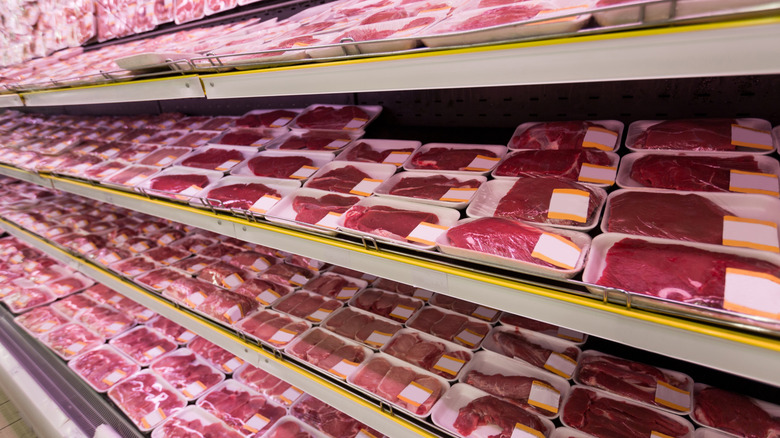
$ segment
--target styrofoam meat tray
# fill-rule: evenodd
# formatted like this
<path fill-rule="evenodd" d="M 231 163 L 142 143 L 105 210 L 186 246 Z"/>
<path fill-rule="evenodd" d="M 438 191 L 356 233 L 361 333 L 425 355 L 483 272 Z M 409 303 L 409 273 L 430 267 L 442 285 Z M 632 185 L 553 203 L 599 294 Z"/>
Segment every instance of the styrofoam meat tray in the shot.
<path fill-rule="evenodd" d="M 603 130 L 611 131 L 612 132 L 603 133 L 599 136 L 594 136 L 593 140 L 598 140 L 593 142 L 587 134 L 593 131 L 588 131 L 582 141 L 590 141 L 590 147 L 609 152 L 616 152 L 620 147 L 623 138 L 624 124 L 616 120 L 589 120 L 582 123 L 591 123 L 595 125 L 591 128 L 597 128 L 596 132 Z M 538 125 L 544 125 L 549 122 L 527 122 L 519 125 L 514 132 L 509 142 L 508 146 L 510 150 L 534 150 L 534 149 L 519 147 L 512 147 L 512 141 L 530 129 Z M 614 143 L 610 145 L 601 141 L 614 137 Z M 582 145 L 577 145 L 580 147 L 587 147 Z M 567 148 L 565 147 L 558 147 L 561 149 Z"/>
<path fill-rule="evenodd" d="M 289 355 L 297 359 L 320 369 L 327 374 L 341 380 L 345 380 L 356 371 L 360 364 L 364 362 L 369 361 L 374 353 L 371 349 L 355 341 L 319 327 L 314 327 L 305 332 L 284 347 L 284 352 Z M 344 346 L 349 346 L 361 349 L 365 358 L 359 363 L 343 359 L 337 364 L 329 369 L 322 368 L 321 363 L 313 364 L 293 352 L 295 349 L 307 336 L 317 332 L 321 332 L 327 336 L 331 336 L 344 342 Z M 330 355 L 335 355 L 335 350 L 330 353 Z M 310 350 L 317 347 L 313 346 Z M 327 357 L 322 359 L 324 361 Z"/>
<path fill-rule="evenodd" d="M 207 186 L 215 183 L 223 176 L 222 172 L 189 167 L 174 166 L 161 171 L 145 180 L 136 186 L 136 190 L 142 193 L 150 194 L 168 199 L 184 202 L 189 202 Z M 201 175 L 206 177 L 208 182 L 203 186 L 193 185 L 178 192 L 171 192 L 151 188 L 154 181 L 159 177 L 172 176 L 178 175 Z"/>
<path fill-rule="evenodd" d="M 702 383 L 695 383 L 693 390 L 693 405 L 694 407 L 690 416 L 691 420 L 697 425 L 702 427 L 710 431 L 716 431 L 730 437 L 731 436 L 737 437 L 742 435 L 735 434 L 712 427 L 702 422 L 698 415 L 698 412 L 695 408 L 697 404 L 696 398 L 698 393 L 703 390 L 713 386 Z M 766 401 L 750 397 L 749 398 L 752 402 L 760 408 L 769 414 L 772 418 L 776 419 L 780 417 L 780 405 L 767 402 Z M 714 435 L 715 437 L 719 437 L 721 435 Z"/>
<path fill-rule="evenodd" d="M 385 181 L 375 189 L 374 193 L 380 196 L 393 199 L 405 200 L 438 206 L 459 209 L 466 208 L 473 199 L 478 189 L 486 183 L 487 179 L 484 175 L 477 175 L 471 176 L 460 173 L 447 174 L 446 172 L 420 172 L 401 172 L 394 175 Z M 479 187 L 471 188 L 455 188 L 451 189 L 438 199 L 433 199 L 418 197 L 412 197 L 390 194 L 391 189 L 397 184 L 406 179 L 413 178 L 420 178 L 433 177 L 436 176 L 443 176 L 454 179 L 461 183 L 473 180 L 477 181 Z"/>
<path fill-rule="evenodd" d="M 412 149 L 412 151 L 402 152 L 390 152 L 386 158 L 381 162 L 384 164 L 392 164 L 401 167 L 411 155 L 421 146 L 421 142 L 410 140 L 374 139 L 368 139 L 362 138 L 346 148 L 337 156 L 336 161 L 377 162 L 366 159 L 356 160 L 352 160 L 350 156 L 353 151 L 363 144 L 368 145 L 372 151 L 379 153 L 387 151 L 401 151 L 405 149 Z"/>
<path fill-rule="evenodd" d="M 312 186 L 317 180 L 329 172 L 352 166 L 368 176 L 353 186 L 350 192 L 345 194 L 350 194 L 364 197 L 373 194 L 377 187 L 386 180 L 395 174 L 397 167 L 391 164 L 352 162 L 336 161 L 332 161 L 319 168 L 306 182 L 303 187 L 308 188 L 317 188 Z M 334 193 L 344 193 L 334 191 Z"/>
<path fill-rule="evenodd" d="M 262 216 L 269 211 L 278 202 L 293 193 L 300 187 L 300 183 L 295 180 L 285 180 L 259 177 L 237 176 L 228 176 L 213 182 L 193 196 L 190 201 L 190 205 L 201 208 L 206 208 L 224 211 L 246 211 L 255 216 Z M 237 184 L 261 184 L 276 191 L 280 196 L 265 195 L 255 200 L 253 205 L 247 210 L 236 208 L 225 207 L 221 201 L 209 198 L 209 193 L 214 189 Z"/>
<path fill-rule="evenodd" d="M 578 170 L 576 181 L 579 183 L 604 188 L 611 187 L 616 182 L 611 179 L 615 178 L 619 171 L 618 166 L 622 162 L 621 158 L 617 153 L 611 152 L 603 152 L 610 160 L 610 164 L 604 169 L 599 169 L 604 166 L 595 165 L 584 161 Z M 504 162 L 509 161 L 513 156 L 526 153 L 536 153 L 540 151 L 522 150 L 515 150 L 509 152 L 496 167 L 496 169 L 490 175 L 495 179 L 512 179 L 520 177 L 533 177 L 537 174 L 523 175 L 524 171 L 520 171 L 521 174 L 509 175 L 500 175 L 499 171 Z M 593 174 L 586 177 L 581 176 L 583 165 L 591 166 Z M 561 176 L 553 174 L 544 174 L 547 176 Z M 554 154 L 556 151 L 548 151 Z"/>
<path fill-rule="evenodd" d="M 368 119 L 358 118 L 353 119 L 342 127 L 335 130 L 354 131 L 361 131 L 379 116 L 383 108 L 379 105 L 341 105 L 319 104 L 313 104 L 303 110 L 291 123 L 292 128 L 300 129 L 315 130 L 319 129 L 326 130 L 333 130 L 327 125 L 303 126 L 299 125 L 299 120 L 310 112 L 320 108 L 329 108 L 337 111 L 342 109 L 355 106 L 359 108 L 368 115 Z"/>
<path fill-rule="evenodd" d="M 598 24 L 605 27 L 632 24 L 646 23 L 650 24 L 672 18 L 683 19 L 689 19 L 699 17 L 705 19 L 723 19 L 717 16 L 722 13 L 734 12 L 742 10 L 749 11 L 753 10 L 756 6 L 764 4 L 773 4 L 769 0 L 677 0 L 675 10 L 671 8 L 672 2 L 654 2 L 637 0 L 629 4 L 605 8 L 598 8 L 593 14 Z M 651 3 L 646 5 L 641 3 Z M 644 20 L 640 21 L 643 16 Z"/>
<path fill-rule="evenodd" d="M 425 341 L 439 343 L 444 345 L 445 350 L 443 355 L 432 365 L 450 376 L 447 380 L 452 383 L 460 377 L 464 375 L 465 370 L 474 358 L 474 354 L 472 350 L 468 348 L 434 336 L 415 329 L 407 328 L 403 328 L 394 334 L 390 341 L 380 348 L 380 352 L 387 354 L 387 347 L 398 337 L 405 334 L 415 334 Z M 444 357 L 454 352 L 459 352 L 468 356 L 468 360 L 463 361 L 459 359 L 451 357 Z M 406 361 L 403 357 L 396 358 Z"/>
<path fill-rule="evenodd" d="M 423 332 L 440 339 L 460 345 L 473 351 L 479 350 L 485 340 L 490 334 L 492 325 L 486 321 L 465 315 L 446 309 L 430 306 L 426 306 L 421 309 L 412 317 L 407 321 L 406 326 L 421 332 L 420 329 L 415 328 L 415 321 L 427 312 L 434 311 L 447 315 L 453 315 L 459 318 L 463 318 L 467 320 L 467 324 L 471 324 L 472 327 L 480 326 L 487 330 L 484 336 L 467 328 L 463 329 L 460 333 L 454 334 L 451 340 L 427 332 Z"/>
<path fill-rule="evenodd" d="M 196 406 L 188 406 L 169 417 L 165 421 L 155 428 L 151 434 L 151 438 L 165 438 L 169 435 L 165 432 L 166 425 L 178 421 L 183 421 L 185 425 L 189 422 L 197 421 L 205 427 L 208 427 L 209 433 L 218 433 L 220 437 L 229 438 L 235 438 L 244 436 L 244 435 L 232 429 L 225 423 L 212 414 L 200 407 Z M 193 433 L 192 428 L 185 428 L 189 433 Z"/>
<path fill-rule="evenodd" d="M 765 139 L 761 134 L 766 134 L 766 138 L 770 144 L 760 147 L 752 147 L 739 144 L 735 145 L 736 151 L 699 151 L 714 154 L 720 154 L 726 152 L 752 153 L 759 154 L 769 154 L 777 150 L 777 141 L 772 135 L 772 125 L 767 120 L 755 118 L 739 118 L 734 120 L 734 124 L 747 129 L 740 130 L 743 132 L 758 134 L 761 140 Z M 639 148 L 635 146 L 638 137 L 649 128 L 659 123 L 664 122 L 664 120 L 639 120 L 633 122 L 629 125 L 628 132 L 626 139 L 626 146 L 631 152 L 654 151 L 659 151 L 659 150 L 647 148 Z M 734 135 L 736 127 L 732 127 L 732 135 Z M 693 152 L 685 150 L 677 150 L 680 152 Z M 749 137 L 743 140 L 750 140 L 753 138 Z M 735 140 L 732 137 L 732 144 Z M 696 129 L 693 125 L 691 129 Z"/>
<path fill-rule="evenodd" d="M 231 175 L 244 176 L 259 176 L 267 178 L 272 178 L 272 176 L 264 175 L 256 175 L 250 167 L 249 162 L 258 157 L 305 157 L 311 159 L 312 166 L 305 166 L 296 171 L 290 176 L 281 179 L 291 179 L 305 181 L 320 168 L 329 162 L 334 160 L 334 153 L 330 152 L 301 150 L 264 150 L 255 155 L 236 166 L 231 171 Z"/>

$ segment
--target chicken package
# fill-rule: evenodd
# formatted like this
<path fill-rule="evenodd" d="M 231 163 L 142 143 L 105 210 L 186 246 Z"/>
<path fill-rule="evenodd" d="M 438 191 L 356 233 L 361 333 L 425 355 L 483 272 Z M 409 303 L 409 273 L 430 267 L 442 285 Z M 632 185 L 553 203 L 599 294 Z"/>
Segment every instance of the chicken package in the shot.
<path fill-rule="evenodd" d="M 288 407 L 297 401 L 300 397 L 304 395 L 303 391 L 257 367 L 247 363 L 234 373 L 234 379 L 265 395 L 270 397 Z"/>
<path fill-rule="evenodd" d="M 308 331 L 293 341 L 284 348 L 286 353 L 323 370 L 341 379 L 346 379 L 366 360 L 373 354 L 373 350 L 318 327 Z"/>
<path fill-rule="evenodd" d="M 316 275 L 311 270 L 286 263 L 280 263 L 272 266 L 260 274 L 259 278 L 264 280 L 283 285 L 288 285 L 294 287 L 298 287 L 303 286 Z"/>
<path fill-rule="evenodd" d="M 332 313 L 323 322 L 321 326 L 348 339 L 355 340 L 375 349 L 379 349 L 389 341 L 392 336 L 402 328 L 402 324 L 379 317 L 359 309 L 350 307 L 346 307 Z"/>
<path fill-rule="evenodd" d="M 438 293 L 436 293 L 427 301 L 431 305 L 483 320 L 492 323 L 497 321 L 500 314 L 499 310 L 484 306 L 461 299 Z"/>
<path fill-rule="evenodd" d="M 318 294 L 305 291 L 298 291 L 294 293 L 286 295 L 280 300 L 274 300 L 272 306 L 273 309 L 296 317 L 305 319 L 314 324 L 319 324 L 333 312 L 343 307 L 343 302 L 335 299 L 331 299 Z"/>
<path fill-rule="evenodd" d="M 117 384 L 125 380 L 134 374 L 138 372 L 141 368 L 138 364 L 115 348 L 109 345 L 104 345 L 85 352 L 77 356 L 68 363 L 68 366 L 90 385 L 96 391 L 100 393 L 104 393 Z"/>
<path fill-rule="evenodd" d="M 187 406 L 187 400 L 172 386 L 151 370 L 143 370 L 133 375 L 127 379 L 113 386 L 108 392 L 109 397 L 131 420 L 142 432 L 149 431 L 161 423 L 167 418 Z"/>
<path fill-rule="evenodd" d="M 425 305 L 424 301 L 390 292 L 379 289 L 370 288 L 362 291 L 353 297 L 349 302 L 350 306 L 354 307 L 403 323 L 410 319 L 413 315 Z"/>
<path fill-rule="evenodd" d="M 732 119 L 714 119 L 644 120 L 634 121 L 629 127 L 626 143 L 627 147 L 633 151 L 642 150 L 710 151 L 729 152 L 746 152 L 769 153 L 776 149 L 771 133 L 772 124 L 765 120 L 752 118 Z"/>
<path fill-rule="evenodd" d="M 218 385 L 198 400 L 197 405 L 222 420 L 229 426 L 245 435 L 258 436 L 267 431 L 281 418 L 287 414 L 287 409 L 270 400 L 263 395 L 247 386 L 233 379 L 229 379 Z"/>
<path fill-rule="evenodd" d="M 337 161 L 365 162 L 375 163 L 392 164 L 398 166 L 402 166 L 406 161 L 422 144 L 418 141 L 376 139 L 360 139 L 348 147 L 338 156 Z"/>
<path fill-rule="evenodd" d="M 39 338 L 42 343 L 54 351 L 58 356 L 67 361 L 82 352 L 87 351 L 100 345 L 106 342 L 104 338 L 81 325 L 76 323 L 70 323 L 58 327 L 44 334 Z"/>
<path fill-rule="evenodd" d="M 372 429 L 345 413 L 309 395 L 306 395 L 298 400 L 290 409 L 290 414 L 296 418 L 333 438 L 356 438 L 366 436 L 378 438 L 385 438 L 384 435 Z"/>
<path fill-rule="evenodd" d="M 486 174 L 495 168 L 498 163 L 506 154 L 507 150 L 506 146 L 496 145 L 468 144 L 430 143 L 422 146 L 407 160 L 403 166 L 405 170 L 425 170 L 434 171 L 467 172 L 473 174 Z"/>
<path fill-rule="evenodd" d="M 176 349 L 177 345 L 175 342 L 154 329 L 146 326 L 139 326 L 119 336 L 112 339 L 109 343 L 137 362 L 140 366 L 147 366 L 154 360 L 160 356 Z"/>
<path fill-rule="evenodd" d="M 363 196 L 370 196 L 381 183 L 392 176 L 396 171 L 396 167 L 390 164 L 364 163 L 334 161 L 324 165 L 304 183 L 304 188 L 317 189 L 333 192 Z"/>
<path fill-rule="evenodd" d="M 772 437 L 780 436 L 780 406 L 708 385 L 697 383 L 694 388 L 694 405 L 691 417 L 697 424 L 720 430 L 738 436 L 747 438 Z"/>
<path fill-rule="evenodd" d="M 153 329 L 163 334 L 176 342 L 180 345 L 186 344 L 197 336 L 195 333 L 176 323 L 160 315 L 159 315 L 145 323 L 146 327 Z"/>
<path fill-rule="evenodd" d="M 345 301 L 349 300 L 366 287 L 367 283 L 366 281 L 330 273 L 323 273 L 318 276 L 313 278 L 303 285 L 303 290 L 321 295 L 325 297 L 334 298 Z"/>
<path fill-rule="evenodd" d="M 14 318 L 14 321 L 32 335 L 37 337 L 51 330 L 69 322 L 70 320 L 50 306 L 41 306 L 34 309 Z"/>
<path fill-rule="evenodd" d="M 660 434 L 673 438 L 689 438 L 693 436 L 693 426 L 685 419 L 644 405 L 615 396 L 603 391 L 582 386 L 574 386 L 565 401 L 561 414 L 561 419 L 564 425 L 593 435 L 599 438 L 637 438 Z"/>
<path fill-rule="evenodd" d="M 258 310 L 240 321 L 234 327 L 252 337 L 259 339 L 276 348 L 282 348 L 311 327 L 310 323 L 304 320 L 270 310 Z"/>
<path fill-rule="evenodd" d="M 527 177 L 552 176 L 585 183 L 607 186 L 614 184 L 617 172 L 617 166 L 620 159 L 616 153 L 594 150 L 583 149 L 579 150 L 535 150 L 515 151 L 508 154 L 498 165 L 492 174 L 495 178 L 510 177 Z"/>
<path fill-rule="evenodd" d="M 350 131 L 364 130 L 370 122 L 377 118 L 382 109 L 382 106 L 372 106 L 336 105 L 314 104 L 303 110 L 292 122 L 292 127 L 303 129 L 339 130 Z"/>
<path fill-rule="evenodd" d="M 130 317 L 108 305 L 98 305 L 93 307 L 82 309 L 72 316 L 74 320 L 81 323 L 91 330 L 108 339 L 118 335 L 130 329 L 135 325 L 135 321 Z"/>
<path fill-rule="evenodd" d="M 504 325 L 508 325 L 544 334 L 550 336 L 556 337 L 573 342 L 580 345 L 586 341 L 588 335 L 581 332 L 529 318 L 507 312 L 503 312 L 498 320 Z"/>
<path fill-rule="evenodd" d="M 597 121 L 571 121 L 549 122 L 530 122 L 519 125 L 509 141 L 508 148 L 513 149 L 540 150 L 557 150 L 591 148 L 614 152 L 619 148 L 623 132 L 624 123 L 614 120 L 601 120 Z"/>
<path fill-rule="evenodd" d="M 451 381 L 457 378 L 464 367 L 473 358 L 473 353 L 467 348 L 440 339 L 413 329 L 404 328 L 397 332 L 388 343 L 383 346 L 380 351 L 402 360 Z"/>
<path fill-rule="evenodd" d="M 233 372 L 243 365 L 244 360 L 219 346 L 197 335 L 188 343 L 187 347 L 209 363 L 210 365 L 223 371 L 228 374 Z"/>
<path fill-rule="evenodd" d="M 571 379 L 577 366 L 581 350 L 570 342 L 533 332 L 507 326 L 500 326 L 492 329 L 483 344 L 484 348 L 531 365 L 535 367 L 544 369 L 566 379 Z"/>
<path fill-rule="evenodd" d="M 168 418 L 152 432 L 151 438 L 168 438 L 187 437 L 198 438 L 202 437 L 241 438 L 245 436 L 229 426 L 211 413 L 197 406 L 188 406 L 175 414 Z"/>
<path fill-rule="evenodd" d="M 486 322 L 475 318 L 469 317 L 447 310 L 440 309 L 433 307 L 423 307 L 412 319 L 407 322 L 407 327 L 419 330 L 445 340 L 450 341 L 473 350 L 478 349 L 489 332 L 491 328 L 490 324 Z"/>
<path fill-rule="evenodd" d="M 158 358 L 150 365 L 150 369 L 156 372 L 165 380 L 182 393 L 187 400 L 194 400 L 211 388 L 223 381 L 226 377 L 223 373 L 210 365 L 187 348 L 180 348 Z"/>
<path fill-rule="evenodd" d="M 277 284 L 270 281 L 262 280 L 258 278 L 251 278 L 233 291 L 236 293 L 248 297 L 255 300 L 261 305 L 268 306 L 274 303 L 280 298 L 286 296 L 293 292 L 294 288 L 289 286 Z"/>

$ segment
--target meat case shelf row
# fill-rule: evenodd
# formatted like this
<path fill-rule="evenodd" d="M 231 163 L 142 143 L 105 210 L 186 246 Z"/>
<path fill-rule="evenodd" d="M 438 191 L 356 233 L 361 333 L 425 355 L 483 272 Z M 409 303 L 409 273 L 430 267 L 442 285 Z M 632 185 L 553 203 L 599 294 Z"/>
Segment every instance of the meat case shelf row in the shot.
<path fill-rule="evenodd" d="M 111 288 L 142 305 L 190 330 L 209 341 L 218 345 L 246 361 L 292 384 L 307 393 L 331 405 L 346 411 L 360 421 L 380 430 L 388 436 L 401 437 L 412 435 L 426 437 L 436 436 L 419 426 L 396 415 L 387 415 L 387 408 L 373 404 L 357 396 L 351 392 L 287 360 L 282 360 L 278 351 L 272 352 L 204 318 L 182 309 L 178 306 L 140 288 L 131 282 L 121 278 L 90 262 L 67 253 L 35 235 L 1 218 L 0 227 L 10 234 L 72 268 Z"/>
<path fill-rule="evenodd" d="M 483 305 L 504 310 L 625 344 L 779 386 L 780 380 L 773 370 L 780 365 L 780 342 L 775 339 L 757 336 L 733 330 L 603 302 L 569 293 L 576 290 L 558 291 L 553 283 L 541 283 L 532 279 L 518 281 L 484 272 L 467 270 L 444 263 L 413 256 L 375 249 L 351 242 L 318 236 L 261 222 L 256 222 L 222 213 L 206 211 L 175 203 L 148 198 L 141 195 L 100 187 L 67 178 L 41 175 L 0 165 L 0 173 L 52 188 L 201 228 L 228 236 L 290 252 L 398 281 Z"/>

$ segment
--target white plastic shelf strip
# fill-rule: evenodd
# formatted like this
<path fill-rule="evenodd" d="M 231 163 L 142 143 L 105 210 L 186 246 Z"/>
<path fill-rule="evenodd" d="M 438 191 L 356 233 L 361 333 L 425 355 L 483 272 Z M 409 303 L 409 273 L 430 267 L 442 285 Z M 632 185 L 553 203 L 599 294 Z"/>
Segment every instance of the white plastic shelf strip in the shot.
<path fill-rule="evenodd" d="M 199 317 L 190 315 L 126 282 L 112 274 L 52 246 L 32 233 L 22 229 L 4 220 L 0 220 L 0 227 L 19 239 L 44 252 L 55 259 L 164 316 L 238 356 L 250 363 L 286 381 L 326 403 L 346 412 L 353 417 L 391 437 L 398 438 L 405 438 L 419 433 L 419 429 L 410 429 L 405 421 L 387 415 L 377 408 L 356 401 L 323 385 L 311 378 L 309 372 L 293 366 L 286 365 L 259 352 L 232 335 L 228 335 L 215 325 Z"/>
<path fill-rule="evenodd" d="M 682 31 L 678 28 L 638 31 L 626 34 L 613 34 L 535 43 L 438 52 L 354 61 L 329 63 L 248 72 L 201 76 L 207 97 L 211 99 L 355 92 L 393 91 L 412 89 L 438 89 L 625 80 L 769 74 L 780 73 L 780 25 L 776 19 L 751 20 L 748 25 L 732 27 L 726 24 L 691 26 Z"/>
<path fill-rule="evenodd" d="M 17 94 L 2 94 L 0 97 L 0 108 L 5 108 L 20 107 L 24 105 L 21 97 Z"/>
<path fill-rule="evenodd" d="M 132 102 L 205 97 L 203 89 L 197 76 L 186 76 L 161 79 L 155 79 L 113 84 L 90 86 L 24 93 L 25 105 L 31 107 L 42 106 Z"/>
<path fill-rule="evenodd" d="M 631 314 L 594 307 L 472 279 L 467 273 L 449 272 L 418 266 L 371 251 L 367 253 L 332 245 L 325 240 L 312 240 L 272 229 L 261 228 L 231 216 L 218 216 L 165 202 L 150 202 L 147 198 L 60 179 L 52 179 L 54 188 L 89 198 L 190 225 L 233 237 L 388 278 L 484 305 L 497 308 L 639 348 L 775 385 L 780 387 L 780 355 L 776 350 L 741 342 L 741 334 L 730 338 L 700 333 L 688 329 L 689 322 L 677 326 L 635 318 Z M 770 342 L 780 345 L 779 340 Z"/>

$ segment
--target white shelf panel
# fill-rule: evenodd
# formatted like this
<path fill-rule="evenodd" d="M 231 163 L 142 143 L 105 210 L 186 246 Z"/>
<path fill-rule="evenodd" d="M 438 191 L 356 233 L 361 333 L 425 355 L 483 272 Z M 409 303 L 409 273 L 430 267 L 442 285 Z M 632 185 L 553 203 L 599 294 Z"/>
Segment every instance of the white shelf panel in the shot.
<path fill-rule="evenodd" d="M 205 75 L 201 77 L 207 97 L 211 99 L 355 92 L 391 91 L 413 89 L 439 89 L 624 80 L 768 74 L 780 74 L 780 23 L 777 16 L 769 19 L 745 21 L 737 25 L 730 23 L 692 26 L 628 32 L 472 49 L 435 52 L 262 70 L 252 72 Z"/>
<path fill-rule="evenodd" d="M 31 107 L 42 106 L 91 104 L 100 103 L 114 103 L 163 100 L 170 99 L 197 98 L 205 96 L 200 81 L 196 75 L 159 79 L 143 80 L 132 82 L 91 86 L 25 93 L 23 94 L 26 105 Z"/>
<path fill-rule="evenodd" d="M 53 185 L 57 189 L 234 237 L 399 281 L 484 305 L 494 307 L 610 340 L 775 385 L 780 387 L 780 340 L 757 337 L 729 330 L 643 312 L 518 283 L 478 276 L 433 263 L 418 262 L 383 252 L 364 250 L 361 246 L 339 243 L 326 238 L 289 231 L 268 225 L 254 224 L 232 216 L 218 215 L 176 204 L 152 200 L 133 194 L 104 189 L 64 179 L 52 179 Z"/>
<path fill-rule="evenodd" d="M 391 437 L 404 438 L 411 436 L 432 436 L 403 420 L 389 416 L 378 408 L 330 384 L 323 384 L 323 380 L 293 364 L 281 361 L 256 347 L 248 344 L 211 322 L 178 309 L 173 305 L 102 269 L 69 254 L 49 244 L 32 233 L 23 230 L 0 218 L 0 227 L 19 239 L 43 251 L 55 259 L 147 307 L 233 353 L 250 363 L 286 381 L 317 398 L 348 413 L 352 416 Z"/>
<path fill-rule="evenodd" d="M 0 174 L 42 186 L 48 188 L 53 188 L 51 179 L 42 177 L 39 174 L 18 169 L 0 164 Z"/>
<path fill-rule="evenodd" d="M 6 108 L 19 107 L 24 105 L 24 104 L 21 98 L 18 94 L 2 94 L 0 97 L 0 108 Z"/>

